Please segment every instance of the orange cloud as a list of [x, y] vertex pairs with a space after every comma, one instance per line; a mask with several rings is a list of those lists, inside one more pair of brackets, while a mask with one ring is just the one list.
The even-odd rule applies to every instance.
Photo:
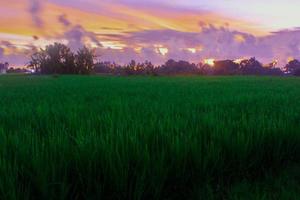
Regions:
[[10, 2], [0, 1], [0, 7], [5, 8], [5, 16], [1, 16], [0, 23], [0, 32], [5, 33], [17, 34], [31, 36], [31, 35], [48, 36], [52, 36], [63, 31], [63, 29], [57, 18], [64, 13], [72, 23], [79, 24], [89, 31], [105, 34], [118, 34], [126, 32], [145, 30], [170, 29], [178, 31], [191, 32], [196, 32], [200, 30], [199, 21], [203, 21], [208, 24], [212, 24], [217, 27], [226, 26], [230, 21], [230, 27], [239, 30], [256, 34], [263, 34], [260, 30], [253, 28], [255, 26], [246, 22], [233, 19], [210, 12], [199, 12], [188, 10], [179, 10], [152, 8], [136, 8], [115, 3], [98, 3], [105, 12], [92, 12], [55, 4], [45, 1], [41, 15], [41, 19], [45, 22], [43, 30], [35, 27], [27, 10], [28, 5], [19, 2], [21, 0], [10, 0]]
[[[27, 52], [30, 48], [37, 47], [42, 47], [48, 44], [56, 41], [75, 44], [88, 42], [91, 47], [97, 47], [101, 46], [101, 50], [105, 49], [117, 58], [121, 57], [118, 51], [126, 52], [126, 59], [128, 55], [137, 56], [133, 53], [138, 53], [140, 57], [137, 58], [143, 59], [147, 56], [158, 60], [169, 56], [178, 58], [182, 55], [182, 59], [188, 58], [198, 60], [200, 56], [205, 57], [209, 57], [213, 54], [220, 54], [222, 48], [234, 42], [239, 43], [254, 43], [249, 40], [255, 40], [255, 36], [269, 35], [267, 31], [261, 29], [255, 24], [225, 16], [217, 13], [205, 11], [170, 7], [163, 6], [163, 7], [141, 5], [123, 4], [105, 1], [93, 1], [92, 8], [87, 8], [92, 1], [88, 1], [85, 6], [69, 6], [63, 3], [55, 3], [51, 0], [46, 1], [40, 0], [42, 6], [36, 16], [42, 22], [43, 26], [37, 26], [32, 17], [24, 0], [10, 0], [9, 2], [5, 1], [0, 1], [0, 41], [10, 41], [21, 53], [21, 49]], [[0, 46], [5, 54], [13, 54], [14, 49], [1, 45]], [[232, 46], [233, 50], [228, 52], [236, 53], [241, 51], [238, 44]], [[77, 36], [82, 40], [76, 40]], [[161, 45], [155, 48], [155, 44]], [[250, 33], [250, 35], [239, 33]], [[96, 44], [98, 40], [101, 45]], [[253, 52], [251, 47], [249, 53]]]

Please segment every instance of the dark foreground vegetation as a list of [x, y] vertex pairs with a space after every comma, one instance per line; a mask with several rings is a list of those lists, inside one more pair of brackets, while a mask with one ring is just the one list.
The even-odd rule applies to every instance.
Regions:
[[[93, 51], [85, 47], [79, 50], [75, 53], [70, 50], [70, 48], [62, 44], [55, 43], [54, 45], [50, 45], [45, 48], [38, 51], [32, 55], [28, 67], [32, 69], [39, 74], [91, 74], [95, 73], [121, 75], [200, 75], [274, 75], [278, 76], [287, 75], [291, 75], [300, 76], [300, 62], [297, 60], [290, 60], [283, 70], [277, 67], [275, 62], [264, 65], [254, 58], [238, 60], [239, 61], [227, 60], [214, 61], [211, 65], [204, 63], [198, 63], [196, 64], [183, 61], [168, 60], [165, 64], [158, 66], [154, 66], [151, 62], [147, 61], [139, 63], [133, 60], [128, 65], [121, 65], [109, 62], [98, 62], [94, 63], [96, 57]], [[17, 71], [11, 70], [12, 73]]]
[[188, 77], [144, 77], [58, 76], [0, 76], [0, 199], [10, 200], [15, 199], [122, 199], [134, 200], [157, 199], [170, 200], [199, 199], [300, 199], [300, 103], [300, 80], [295, 78], [265, 77]]

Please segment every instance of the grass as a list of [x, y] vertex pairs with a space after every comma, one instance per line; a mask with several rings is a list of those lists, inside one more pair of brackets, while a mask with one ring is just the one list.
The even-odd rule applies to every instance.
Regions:
[[0, 76], [0, 199], [10, 200], [19, 199], [124, 199], [132, 200], [159, 199], [165, 200], [202, 199], [300, 199], [300, 78], [248, 77], [129, 77], [73, 76], [13, 76]]

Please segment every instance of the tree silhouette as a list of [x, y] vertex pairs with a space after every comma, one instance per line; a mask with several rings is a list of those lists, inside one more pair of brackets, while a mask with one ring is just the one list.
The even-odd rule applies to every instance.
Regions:
[[94, 69], [94, 60], [95, 56], [93, 51], [88, 49], [87, 47], [83, 47], [83, 48], [78, 50], [76, 55], [75, 56], [75, 60], [76, 70], [78, 74], [90, 74]]
[[287, 65], [286, 65], [284, 69], [286, 73], [297, 76], [300, 76], [300, 62], [296, 59], [289, 61]]
[[265, 69], [263, 68], [262, 64], [258, 61], [257, 61], [255, 57], [253, 57], [249, 59], [245, 59], [240, 62], [240, 70], [241, 74], [248, 75], [255, 75], [264, 74]]
[[231, 60], [224, 60], [222, 61], [215, 61], [214, 64], [215, 62], [213, 69], [213, 73], [216, 75], [231, 75], [238, 74], [239, 68], [239, 64], [236, 63]]
[[56, 44], [46, 46], [46, 48], [39, 51], [35, 53], [31, 56], [31, 60], [29, 64], [30, 67], [43, 74], [62, 74], [75, 73], [74, 71], [75, 67], [74, 60], [74, 55], [71, 51], [66, 45], [58, 43], [54, 43]]
[[193, 63], [192, 64], [186, 61], [180, 61], [176, 62], [175, 60], [171, 59], [165, 63], [165, 64], [160, 67], [159, 66], [158, 72], [161, 74], [165, 74], [169, 75], [176, 74], [198, 74], [200, 73], [200, 69]]
[[88, 49], [89, 48], [84, 47], [78, 50], [75, 55], [70, 49], [70, 48], [63, 44], [55, 43], [56, 44], [46, 46], [46, 49], [41, 49], [33, 54], [30, 61], [28, 66], [33, 69], [37, 72], [43, 74], [87, 74], [92, 72], [94, 65], [94, 56], [93, 52]]

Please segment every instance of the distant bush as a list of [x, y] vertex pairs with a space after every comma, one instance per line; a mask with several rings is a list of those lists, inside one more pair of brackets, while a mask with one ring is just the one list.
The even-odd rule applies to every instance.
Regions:
[[151, 62], [147, 61], [140, 63], [136, 63], [136, 61], [132, 60], [129, 64], [122, 66], [115, 63], [107, 62], [99, 62], [95, 64], [94, 71], [95, 73], [104, 74], [126, 75], [157, 75], [157, 70], [153, 64]]

